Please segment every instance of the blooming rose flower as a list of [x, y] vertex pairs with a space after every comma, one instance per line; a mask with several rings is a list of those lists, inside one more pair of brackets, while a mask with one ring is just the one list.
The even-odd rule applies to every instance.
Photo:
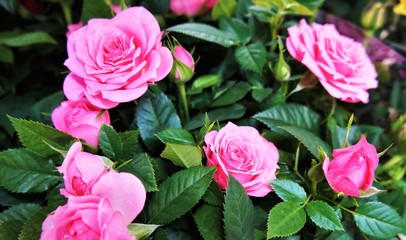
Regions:
[[368, 89], [377, 88], [378, 84], [376, 71], [364, 48], [361, 43], [356, 42], [352, 39], [339, 34], [334, 25], [327, 24], [323, 25], [313, 23], [310, 27], [303, 18], [297, 26], [293, 26], [288, 29], [289, 36], [286, 41], [286, 46], [290, 54], [296, 59], [304, 64], [313, 74], [317, 76], [320, 82], [330, 95], [343, 101], [353, 103], [359, 102], [368, 103], [369, 99]]
[[88, 195], [78, 197], [74, 196], [70, 197], [66, 205], [58, 207], [55, 212], [46, 218], [42, 225], [42, 231], [40, 239], [45, 240], [74, 239], [99, 240], [117, 239], [124, 240], [135, 240], [135, 236], [130, 236], [126, 223], [124, 219], [123, 212], [120, 212], [112, 208], [110, 201], [106, 198], [101, 198], [97, 196]]
[[357, 144], [346, 148], [336, 149], [332, 152], [333, 159], [330, 163], [330, 157], [326, 158], [323, 163], [323, 168], [324, 174], [329, 184], [334, 191], [342, 193], [349, 196], [360, 197], [360, 190], [367, 191], [371, 188], [374, 177], [374, 173], [378, 165], [379, 161], [376, 149], [374, 146], [368, 143], [364, 135], [363, 135]]
[[[195, 67], [195, 62], [193, 58], [189, 52], [184, 48], [183, 47], [178, 45], [173, 50], [173, 54], [175, 61], [171, 71], [171, 77], [179, 81], [181, 81], [185, 82], [191, 79], [193, 75]], [[185, 68], [189, 68], [190, 69], [185, 69]]]
[[157, 21], [152, 14], [142, 7], [132, 7], [121, 12], [111, 19], [90, 19], [88, 24], [70, 35], [67, 42], [68, 58], [64, 64], [72, 71], [65, 79], [63, 88], [65, 96], [69, 99], [76, 101], [84, 96], [94, 105], [104, 109], [112, 108], [123, 102], [135, 100], [145, 93], [149, 84], [162, 80], [169, 72], [172, 66], [173, 60], [170, 50], [161, 45], [162, 34]]
[[94, 146], [98, 146], [98, 135], [101, 127], [103, 123], [110, 124], [110, 120], [109, 111], [101, 109], [92, 105], [86, 98], [81, 98], [76, 101], [69, 100], [62, 102], [60, 106], [53, 110], [52, 115], [52, 121], [55, 128], [59, 130], [67, 133], [77, 138], [80, 138], [84, 140], [89, 144]]
[[277, 164], [279, 159], [279, 154], [274, 144], [268, 141], [263, 137], [259, 133], [255, 128], [247, 126], [237, 126], [230, 122], [219, 131], [212, 131], [206, 134], [205, 139], [206, 146], [203, 148], [207, 157], [207, 166], [218, 166], [214, 175], [214, 179], [223, 191], [228, 185], [228, 173], [237, 179], [245, 189], [248, 195], [260, 197], [269, 193], [272, 189], [269, 183], [276, 178], [275, 172], [279, 168]]
[[189, 17], [192, 17], [199, 14], [200, 13], [210, 9], [214, 7], [214, 6], [217, 2], [217, 0], [171, 0], [170, 3], [170, 8], [172, 12], [179, 15], [183, 14]]

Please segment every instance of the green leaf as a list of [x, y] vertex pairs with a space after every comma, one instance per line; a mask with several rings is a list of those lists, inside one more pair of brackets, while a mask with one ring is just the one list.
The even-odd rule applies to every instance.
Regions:
[[149, 237], [159, 226], [160, 225], [148, 224], [132, 223], [128, 225], [128, 230], [129, 228], [130, 235], [135, 236], [137, 240], [143, 240]]
[[122, 152], [121, 159], [125, 159], [124, 160], [133, 158], [134, 155], [137, 151], [137, 145], [139, 148], [138, 136], [139, 138], [139, 131], [137, 130], [129, 130], [131, 131], [119, 132], [118, 134], [120, 138], [122, 145]]
[[223, 235], [222, 222], [222, 213], [220, 207], [212, 206], [205, 204], [195, 212], [194, 217], [195, 222], [199, 232], [204, 239], [213, 239], [220, 240], [224, 239]]
[[50, 126], [37, 122], [26, 120], [14, 118], [9, 116], [9, 118], [17, 132], [20, 140], [24, 147], [44, 157], [59, 154], [47, 145], [49, 144], [59, 149], [68, 150], [70, 146], [70, 144], [74, 139], [73, 137]]
[[170, 128], [182, 128], [180, 119], [173, 105], [168, 98], [163, 92], [155, 96], [151, 96], [152, 94], [142, 97], [136, 109], [136, 113], [135, 118], [136, 124], [139, 128], [141, 137], [145, 144], [151, 151], [155, 152], [156, 150], [161, 148], [162, 144], [156, 136], [157, 133], [165, 129]]
[[0, 61], [2, 62], [9, 63], [13, 63], [14, 61], [14, 55], [12, 50], [6, 46], [0, 45]]
[[361, 231], [368, 235], [378, 238], [383, 238], [387, 239], [395, 237], [398, 233], [404, 233], [406, 228], [406, 223], [399, 215], [395, 210], [387, 205], [380, 202], [369, 202], [359, 206], [356, 210], [354, 214], [354, 219], [356, 224]]
[[189, 96], [191, 94], [194, 94], [201, 93], [204, 88], [207, 88], [212, 86], [218, 83], [221, 79], [220, 75], [216, 74], [211, 74], [207, 75], [204, 75], [199, 77], [194, 80], [193, 81], [191, 89], [188, 92]]
[[306, 0], [295, 0], [302, 5], [307, 7], [309, 9], [314, 12], [316, 12], [324, 2], [326, 0], [310, 0], [312, 1]]
[[216, 182], [211, 182], [211, 183], [203, 196], [204, 197], [202, 197], [205, 202], [211, 205], [218, 206], [222, 206], [224, 199], [223, 194]]
[[202, 161], [202, 151], [200, 147], [198, 146], [184, 145], [167, 143], [163, 152], [162, 152], [160, 156], [167, 159], [171, 161], [174, 165], [186, 168], [188, 168], [201, 165]]
[[48, 33], [42, 32], [32, 32], [30, 33], [24, 33], [6, 38], [0, 39], [0, 44], [3, 44], [10, 47], [18, 47], [29, 46], [35, 44], [57, 44], [57, 41], [47, 34]]
[[244, 46], [238, 46], [235, 51], [235, 57], [242, 67], [248, 70], [261, 74], [266, 60], [266, 50], [263, 44], [259, 43], [254, 43]]
[[294, 234], [300, 230], [304, 225], [306, 221], [306, 214], [302, 206], [294, 202], [281, 202], [271, 209], [268, 216], [267, 233], [267, 238], [282, 237], [289, 236]]
[[152, 159], [146, 154], [137, 154], [133, 159], [118, 169], [121, 172], [128, 172], [133, 174], [141, 180], [147, 192], [157, 191], [158, 190], [154, 169], [152, 163], [151, 164]]
[[251, 93], [252, 98], [256, 100], [257, 102], [261, 102], [265, 99], [271, 94], [273, 93], [273, 89], [271, 88], [262, 88], [258, 89], [253, 89]]
[[117, 160], [121, 157], [123, 150], [123, 145], [121, 139], [118, 134], [113, 128], [114, 127], [104, 124], [103, 124], [99, 132], [98, 138], [99, 142], [99, 146], [105, 156], [113, 160]]
[[198, 202], [205, 192], [212, 180], [215, 169], [216, 168], [198, 167], [191, 168], [179, 171], [164, 181], [159, 187], [159, 191], [153, 194], [147, 207], [147, 215], [148, 223], [161, 224], [166, 224], [178, 218], [188, 211]]
[[250, 91], [250, 86], [248, 83], [244, 82], [239, 82], [235, 83], [235, 82], [230, 81], [228, 82], [232, 82], [232, 86], [226, 88], [225, 90], [221, 91], [217, 91], [213, 101], [210, 106], [213, 107], [219, 107], [229, 105], [238, 101], [239, 100], [244, 98], [246, 94]]
[[277, 195], [282, 199], [287, 202], [294, 202], [300, 204], [304, 203], [306, 201], [307, 195], [304, 189], [298, 184], [290, 180], [288, 180], [282, 179], [284, 180], [275, 180], [271, 182], [271, 185]]
[[83, 0], [83, 5], [81, 19], [84, 25], [86, 25], [90, 19], [95, 18], [112, 18], [113, 16], [113, 12], [109, 5], [104, 1], [96, 0]]
[[51, 125], [51, 114], [54, 109], [63, 101], [65, 97], [64, 96], [63, 91], [59, 91], [43, 98], [31, 107], [29, 116], [30, 120], [37, 121], [45, 123], [50, 123]]
[[192, 134], [186, 130], [181, 128], [169, 128], [171, 129], [166, 129], [158, 133], [157, 136], [163, 143], [167, 143], [185, 145], [196, 145], [195, 139], [194, 138]]
[[227, 34], [223, 32], [216, 28], [206, 24], [200, 23], [181, 23], [183, 24], [176, 25], [171, 27], [166, 30], [183, 34], [203, 40], [221, 45], [224, 47], [229, 47], [236, 43], [235, 42], [227, 36]]
[[322, 148], [327, 154], [328, 155], [330, 155], [332, 151], [330, 146], [325, 142], [317, 136], [311, 132], [302, 128], [294, 126], [280, 126], [280, 128], [286, 131], [300, 141], [310, 152], [313, 156], [317, 158], [318, 156], [318, 148]]
[[346, 232], [342, 231], [335, 231], [331, 233], [326, 240], [353, 240], [354, 238]]
[[56, 169], [52, 161], [41, 157], [29, 151], [22, 149], [10, 149], [0, 153], [0, 186], [1, 186], [10, 191], [20, 193], [37, 193], [45, 191], [55, 184], [60, 180], [60, 176], [54, 174]]
[[29, 203], [25, 203], [23, 204], [19, 204], [12, 207], [0, 213], [0, 223], [5, 221], [12, 220], [16, 220], [22, 223], [28, 219], [33, 213], [34, 212], [36, 211], [41, 207], [37, 204]]
[[[246, 110], [244, 106], [240, 104], [233, 104], [233, 105], [225, 107], [219, 108], [217, 108], [208, 112], [207, 113], [208, 118], [209, 116], [210, 121], [218, 121], [220, 122], [226, 120], [238, 119], [244, 115]], [[206, 113], [201, 113], [203, 114], [198, 114], [185, 124], [185, 129], [190, 130], [196, 129], [197, 128], [203, 126]]]
[[337, 214], [331, 206], [326, 203], [322, 201], [310, 201], [305, 207], [305, 209], [307, 213], [313, 222], [318, 226], [324, 229], [335, 231], [336, 230], [344, 230], [340, 220]]
[[301, 4], [295, 0], [283, 0], [284, 3], [285, 1], [285, 8], [286, 13], [298, 15], [311, 16], [316, 15], [304, 5]]
[[211, 12], [211, 17], [215, 20], [217, 20], [223, 17], [231, 17], [234, 13], [237, 4], [236, 0], [218, 0]]
[[[42, 224], [45, 219], [48, 215], [48, 214], [54, 210], [55, 210], [55, 207], [47, 206], [45, 206], [32, 214], [32, 216], [28, 219], [25, 222], [18, 237], [18, 240], [36, 240], [40, 239], [40, 237], [42, 230]], [[2, 239], [1, 236], [0, 239]]]
[[244, 43], [248, 43], [251, 39], [251, 33], [249, 28], [247, 24], [246, 23], [239, 19], [233, 18], [221, 18], [219, 22], [219, 28], [224, 32], [232, 39], [239, 42]]
[[320, 132], [320, 118], [319, 114], [314, 111], [310, 108], [306, 106], [292, 103], [287, 103], [285, 104], [279, 104], [272, 107], [264, 111], [257, 113], [252, 117], [266, 125], [270, 128], [270, 129], [279, 133], [285, 133], [281, 130], [277, 128], [280, 126], [285, 125], [290, 125], [300, 127], [304, 129], [308, 130], [314, 133]]
[[250, 199], [245, 190], [239, 182], [231, 175], [229, 175], [228, 186], [226, 190], [225, 200], [224, 207], [224, 227], [225, 231], [226, 239], [230, 240], [235, 239], [254, 239], [254, 229], [255, 223], [254, 208], [253, 204]]
[[17, 220], [6, 220], [8, 221], [1, 222], [0, 225], [0, 239], [5, 239], [3, 240], [10, 239], [18, 239], [18, 236], [20, 232], [22, 225], [21, 227], [21, 222]]

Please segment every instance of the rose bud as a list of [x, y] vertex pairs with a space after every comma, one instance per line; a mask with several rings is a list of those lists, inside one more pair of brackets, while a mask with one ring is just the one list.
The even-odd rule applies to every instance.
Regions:
[[186, 49], [181, 46], [176, 46], [173, 51], [172, 53], [174, 58], [174, 63], [170, 73], [170, 77], [176, 81], [185, 82], [189, 81], [192, 77], [194, 73], [195, 63], [194, 59], [191, 55]]

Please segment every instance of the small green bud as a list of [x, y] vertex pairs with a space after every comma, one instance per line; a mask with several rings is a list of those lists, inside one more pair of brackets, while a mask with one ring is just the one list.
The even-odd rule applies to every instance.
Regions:
[[283, 44], [280, 38], [278, 38], [279, 50], [279, 58], [277, 62], [275, 64], [273, 68], [273, 72], [275, 79], [277, 79], [279, 81], [285, 81], [289, 79], [291, 75], [291, 71], [290, 67], [286, 62], [283, 55]]
[[386, 5], [385, 5], [380, 2], [372, 2], [366, 6], [362, 13], [361, 22], [362, 25], [365, 29], [374, 30], [378, 29], [384, 26], [386, 19]]

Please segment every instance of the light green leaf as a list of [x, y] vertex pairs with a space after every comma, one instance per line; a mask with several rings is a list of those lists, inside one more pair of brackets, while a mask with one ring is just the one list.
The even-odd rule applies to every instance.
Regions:
[[284, 179], [280, 180], [276, 180], [271, 182], [271, 185], [277, 195], [282, 199], [287, 202], [294, 202], [300, 204], [304, 203], [306, 201], [307, 195], [304, 189], [298, 184], [290, 180], [287, 180]]
[[244, 46], [238, 46], [235, 51], [235, 57], [242, 67], [248, 70], [261, 74], [266, 60], [266, 50], [263, 44], [259, 43], [254, 43]]
[[231, 17], [234, 13], [237, 3], [237, 1], [235, 0], [218, 0], [211, 13], [211, 17], [215, 20], [217, 20], [223, 17]]
[[166, 224], [178, 218], [191, 209], [202, 197], [212, 180], [215, 169], [216, 168], [198, 167], [191, 168], [179, 171], [164, 181], [159, 187], [159, 191], [154, 193], [150, 199], [147, 209], [147, 215], [148, 223], [161, 224], [159, 225]]
[[298, 15], [309, 16], [311, 16], [316, 15], [304, 5], [301, 4], [295, 0], [283, 0], [283, 1], [285, 4], [285, 9], [286, 13]]
[[194, 80], [193, 81], [191, 89], [188, 92], [188, 94], [194, 94], [201, 93], [204, 88], [207, 88], [212, 86], [218, 83], [221, 79], [220, 75], [216, 74], [210, 74], [208, 75], [204, 75], [199, 77]]
[[163, 143], [167, 143], [185, 145], [196, 145], [196, 143], [192, 134], [186, 130], [185, 129], [177, 128], [169, 128], [171, 129], [166, 129], [158, 133], [157, 136]]
[[194, 217], [195, 222], [199, 232], [204, 239], [213, 239], [220, 240], [224, 239], [223, 235], [222, 222], [222, 208], [205, 204], [195, 212]]
[[136, 154], [133, 159], [118, 169], [121, 172], [128, 172], [133, 174], [139, 178], [142, 182], [147, 192], [151, 192], [156, 191], [158, 190], [157, 183], [153, 166], [151, 162], [153, 160], [146, 154]]
[[250, 86], [248, 83], [244, 82], [240, 82], [234, 83], [236, 82], [228, 81], [233, 83], [232, 86], [228, 87], [227, 88], [223, 90], [217, 91], [213, 101], [211, 104], [211, 107], [219, 107], [229, 105], [236, 102], [241, 99], [245, 97], [245, 96], [250, 90]]
[[103, 124], [100, 130], [98, 137], [99, 142], [99, 146], [105, 156], [113, 160], [117, 160], [121, 157], [123, 150], [123, 145], [120, 138], [118, 134], [113, 128], [114, 127], [104, 124]]
[[300, 230], [304, 225], [306, 221], [306, 214], [302, 206], [294, 202], [281, 202], [271, 209], [268, 216], [267, 233], [267, 238], [282, 237], [289, 236], [294, 234]]
[[232, 39], [228, 37], [226, 33], [223, 32], [216, 28], [206, 24], [200, 23], [181, 23], [183, 24], [176, 25], [171, 27], [166, 30], [183, 34], [203, 40], [221, 45], [225, 47], [229, 47], [236, 43], [232, 40]]
[[81, 19], [84, 25], [86, 25], [90, 19], [95, 18], [112, 18], [113, 16], [113, 12], [109, 5], [105, 1], [95, 0], [83, 0], [83, 5]]
[[202, 159], [202, 151], [200, 147], [198, 146], [184, 145], [167, 143], [163, 152], [162, 152], [160, 156], [169, 160], [175, 165], [186, 168], [188, 168], [201, 165]]
[[328, 154], [326, 155], [330, 155], [332, 151], [330, 146], [325, 142], [317, 136], [311, 132], [302, 128], [294, 126], [280, 126], [280, 128], [286, 131], [300, 141], [310, 152], [313, 156], [317, 158], [318, 156], [318, 150], [320, 147]]
[[387, 239], [395, 237], [398, 233], [405, 233], [406, 223], [399, 215], [395, 210], [387, 205], [380, 202], [368, 202], [358, 207], [355, 212], [354, 217], [355, 222], [361, 231], [370, 236]]
[[12, 50], [6, 46], [0, 45], [0, 61], [2, 62], [9, 63], [13, 63], [14, 59], [14, 55]]
[[54, 175], [55, 167], [52, 161], [41, 157], [29, 151], [22, 149], [10, 149], [0, 153], [0, 185], [10, 191], [20, 193], [37, 193], [45, 191], [55, 184], [60, 180], [60, 176]]
[[136, 223], [132, 223], [128, 225], [128, 227], [130, 235], [135, 236], [137, 240], [143, 240], [149, 237], [159, 226], [160, 225], [150, 224], [144, 224]]
[[252, 202], [245, 190], [239, 182], [231, 175], [229, 175], [228, 186], [226, 190], [225, 200], [224, 207], [224, 226], [226, 238], [224, 238], [228, 240], [239, 239], [254, 239], [254, 228], [255, 224], [254, 207]]
[[46, 33], [44, 32], [32, 32], [30, 33], [24, 33], [6, 38], [4, 38], [0, 39], [0, 44], [3, 44], [10, 47], [20, 47], [27, 46], [35, 44], [55, 44], [58, 42]]
[[279, 104], [265, 110], [254, 115], [253, 118], [265, 124], [272, 130], [281, 133], [285, 133], [281, 130], [277, 128], [280, 126], [285, 125], [290, 125], [300, 127], [307, 130], [317, 134], [320, 130], [320, 115], [307, 106], [291, 103], [286, 103], [284, 104]]
[[14, 118], [9, 116], [9, 118], [18, 134], [19, 138], [22, 143], [24, 147], [44, 157], [59, 154], [48, 145], [64, 150], [68, 150], [71, 144], [70, 144], [74, 139], [73, 137], [50, 126], [37, 122], [21, 119]]
[[251, 35], [250, 30], [247, 24], [241, 20], [240, 19], [232, 18], [221, 18], [219, 22], [219, 28], [223, 31], [231, 38], [236, 41], [243, 43], [248, 43], [251, 39]]
[[20, 204], [13, 206], [10, 208], [0, 213], [0, 223], [5, 221], [12, 220], [16, 220], [20, 222], [20, 224], [27, 220], [33, 213], [33, 212], [37, 211], [40, 207], [38, 204], [28, 203], [23, 203], [25, 204]]
[[344, 230], [340, 220], [337, 214], [331, 206], [326, 203], [322, 201], [310, 201], [305, 207], [305, 209], [307, 213], [313, 222], [318, 226], [324, 229], [335, 231], [336, 230]]

